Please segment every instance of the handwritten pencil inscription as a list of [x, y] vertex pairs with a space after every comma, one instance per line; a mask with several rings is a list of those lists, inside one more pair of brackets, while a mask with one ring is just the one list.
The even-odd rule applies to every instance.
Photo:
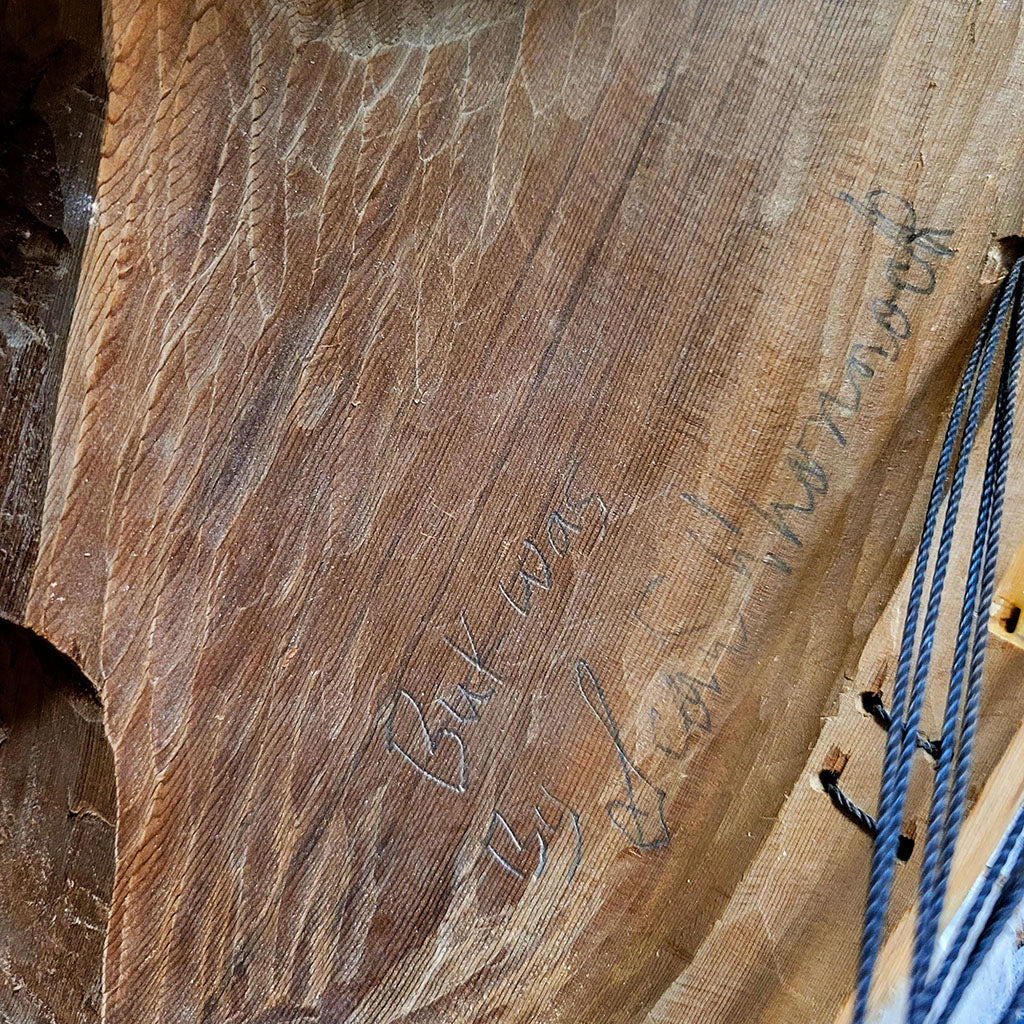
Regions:
[[664, 814], [665, 792], [652, 784], [632, 762], [624, 747], [616, 720], [603, 689], [594, 671], [584, 659], [578, 658], [575, 665], [576, 682], [583, 699], [602, 725], [613, 745], [621, 770], [624, 789], [623, 797], [608, 802], [606, 811], [611, 824], [629, 840], [630, 844], [640, 849], [654, 849], [665, 845], [670, 837]]
[[[914, 330], [909, 298], [933, 293], [941, 261], [952, 257], [951, 230], [922, 226], [910, 201], [876, 188], [860, 199], [842, 191], [837, 197], [891, 245], [880, 270], [885, 285], [865, 302], [874, 335], [848, 345], [837, 384], [819, 388], [797, 423], [783, 455], [775, 492], [756, 502], [738, 486], [711, 475], [716, 495], [681, 489], [677, 495], [691, 518], [683, 533], [689, 543], [721, 573], [751, 581], [737, 611], [729, 617], [717, 608], [681, 621], [664, 620], [657, 611], [660, 588], [671, 582], [664, 576], [651, 577], [636, 594], [629, 612], [633, 621], [674, 657], [675, 666], [660, 673], [640, 714], [642, 748], [669, 772], [673, 763], [689, 762], [694, 746], [713, 732], [716, 704], [724, 699], [719, 667], [725, 657], [744, 659], [749, 653], [750, 601], [755, 577], [774, 577], [781, 586], [793, 577], [810, 523], [828, 501], [840, 454], [850, 445], [864, 398], [886, 365], [897, 361]], [[434, 697], [418, 699], [408, 683], [395, 691], [384, 731], [385, 748], [442, 791], [462, 796], [471, 790], [474, 769], [468, 740], [512, 671], [504, 643], [529, 623], [536, 609], [559, 584], [562, 561], [574, 550], [587, 550], [603, 541], [611, 510], [597, 493], [576, 495], [577, 462], [563, 482], [561, 498], [547, 512], [539, 530], [521, 539], [513, 562], [492, 580], [494, 628], [484, 636], [460, 609], [457, 628], [441, 634], [447, 672], [456, 664], [467, 677]], [[523, 884], [556, 874], [564, 886], [571, 885], [584, 857], [584, 813], [546, 783], [536, 784], [531, 798], [497, 801], [479, 842], [498, 871]], [[609, 693], [587, 657], [577, 656], [572, 666], [578, 696], [608, 738], [607, 752], [621, 777], [620, 792], [603, 806], [609, 825], [637, 850], [655, 850], [668, 844], [672, 835], [665, 815], [666, 791], [657, 784], [657, 771], [638, 767], [639, 750], [628, 751]]]
[[[384, 745], [424, 778], [450, 792], [462, 794], [469, 789], [471, 768], [465, 732], [480, 721], [485, 708], [505, 682], [493, 661], [513, 628], [520, 628], [536, 604], [538, 595], [552, 589], [556, 560], [564, 558], [589, 526], [596, 534], [595, 544], [603, 539], [611, 511], [598, 494], [576, 495], [575, 483], [580, 464], [576, 462], [564, 482], [559, 506], [547, 512], [541, 545], [530, 538], [523, 539], [524, 552], [508, 580], [496, 582], [496, 591], [507, 613], [514, 617], [498, 635], [481, 639], [469, 623], [465, 608], [459, 611], [460, 635], [441, 634], [448, 655], [458, 660], [463, 670], [470, 669], [473, 683], [457, 683], [446, 696], [437, 696], [426, 706], [415, 698], [408, 688], [400, 688], [394, 693], [384, 727]], [[443, 721], [432, 725], [430, 721], [432, 707], [444, 715]]]
[[[893, 246], [881, 267], [885, 288], [868, 300], [867, 309], [877, 338], [851, 343], [843, 362], [841, 381], [835, 388], [819, 390], [812, 409], [799, 421], [799, 430], [784, 457], [788, 490], [762, 504], [753, 501], [741, 488], [717, 478], [729, 502], [749, 510], [765, 523], [771, 549], [763, 555], [739, 545], [744, 535], [734, 515], [708, 495], [683, 493], [681, 497], [700, 517], [686, 537], [719, 565], [747, 577], [758, 563], [781, 575], [790, 575], [792, 555], [802, 548], [804, 531], [827, 498], [836, 458], [847, 447], [865, 395], [882, 367], [899, 359], [903, 343], [912, 337], [913, 323], [904, 296], [928, 296], [935, 290], [940, 261], [952, 257], [952, 230], [922, 226], [911, 202], [883, 189], [871, 189], [862, 200], [842, 191], [837, 196]], [[829, 452], [828, 441], [839, 448]]]

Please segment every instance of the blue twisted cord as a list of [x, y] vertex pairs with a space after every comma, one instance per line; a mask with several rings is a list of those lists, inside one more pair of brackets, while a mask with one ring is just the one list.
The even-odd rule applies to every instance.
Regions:
[[951, 991], [950, 996], [934, 1020], [934, 1024], [946, 1024], [953, 1012], [957, 1009], [979, 966], [985, 959], [995, 941], [1003, 931], [1012, 915], [1024, 899], [1024, 857], [1018, 857], [993, 905], [991, 913]]
[[940, 879], [948, 877], [957, 837], [966, 809], [968, 780], [974, 735], [976, 731], [981, 702], [981, 684], [986, 646], [987, 618], [993, 595], [1000, 532], [1015, 415], [1016, 396], [1024, 341], [1024, 321], [1021, 316], [1020, 297], [1024, 292], [1023, 277], [1011, 325], [1003, 378], [993, 425], [994, 442], [998, 442], [999, 450], [992, 488], [992, 499], [988, 527], [989, 532], [985, 566], [977, 612], [960, 745], [957, 754], [953, 789], [939, 872]]
[[[996, 881], [1004, 870], [1008, 857], [1024, 833], [1024, 806], [1014, 818], [963, 918], [957, 934], [940, 968], [928, 983], [924, 1003], [930, 1007], [934, 1005], [945, 980], [949, 977], [968, 941], [976, 921], [987, 904]], [[994, 508], [1001, 511], [1014, 411], [1014, 392], [1018, 374], [1024, 328], [1019, 309], [1015, 309], [1010, 331], [1011, 349], [1008, 374], [1004, 363], [1004, 373], [994, 418], [994, 435], [1000, 439], [1000, 478], [997, 482]], [[955, 837], [963, 813], [970, 742], [973, 732], [973, 722], [960, 746], [957, 769], [961, 780], [959, 787], [955, 787], [952, 807], [948, 816], [951, 826], [944, 838], [939, 878], [946, 879], [951, 861]], [[970, 688], [978, 700], [981, 665], [977, 659], [985, 650], [979, 631], [972, 658], [972, 681]], [[990, 551], [986, 567], [994, 580], [995, 552]], [[987, 597], [980, 602], [979, 618], [992, 600], [989, 592]], [[994, 529], [989, 531], [998, 534], [998, 515]], [[972, 714], [976, 723], [976, 707]]]
[[939, 970], [935, 972], [929, 983], [927, 994], [928, 1007], [934, 1006], [945, 981], [950, 977], [965, 948], [977, 921], [990, 899], [997, 884], [1005, 880], [1006, 868], [1011, 855], [1024, 835], [1024, 804], [1018, 810], [1009, 828], [1000, 843], [979, 885], [972, 896], [971, 901], [962, 919], [954, 940], [950, 946]]
[[[928, 973], [934, 954], [939, 917], [944, 904], [952, 858], [966, 803], [966, 785], [978, 715], [988, 609], [991, 603], [1014, 416], [1014, 397], [1019, 373], [1022, 330], [1019, 312], [1021, 286], [1019, 280], [1006, 297], [1013, 297], [1008, 342], [997, 397], [987, 461], [948, 690], [921, 873], [919, 904], [911, 976], [908, 1024], [922, 1024], [930, 1007]], [[973, 626], [973, 641], [966, 691], [963, 684]], [[963, 703], [963, 718], [956, 741]]]
[[966, 810], [968, 781], [974, 735], [976, 731], [981, 701], [981, 684], [986, 650], [987, 620], [993, 596], [1001, 526], [1015, 417], [1016, 398], [1024, 339], [1024, 320], [1021, 315], [1021, 298], [1024, 294], [1023, 276], [1012, 320], [1002, 386], [993, 426], [994, 440], [998, 442], [999, 448], [988, 527], [989, 533], [972, 649], [961, 741], [957, 756], [953, 790], [943, 852], [942, 871], [947, 877], [954, 852], [955, 841]]
[[[892, 715], [899, 727], [888, 730], [879, 801], [879, 829], [873, 849], [869, 885], [855, 995], [853, 1023], [864, 1024], [868, 995], [881, 942], [890, 895], [901, 819], [905, 802], [940, 602], [967, 463], [973, 444], [990, 367], [1020, 269], [1018, 264], [1003, 282], [987, 314], [959, 388], [940, 451], [913, 574], [893, 692]], [[956, 461], [931, 582], [921, 638], [916, 659], [913, 655], [927, 567], [953, 450], [960, 433], [968, 393], [971, 399]]]
[[[895, 680], [891, 712], [895, 725], [887, 733], [884, 764], [889, 768], [883, 774], [879, 804], [880, 808], [891, 806], [895, 781], [893, 767], [901, 753], [904, 737], [903, 719], [913, 646], [929, 553], [950, 459], [956, 438], [959, 434], [964, 407], [971, 382], [976, 374], [985, 340], [991, 333], [995, 317], [994, 307], [990, 307], [984, 324], [973, 349], [956, 397], [940, 452], [914, 568]], [[885, 839], [877, 835], [873, 850], [869, 889], [858, 972], [853, 1019], [855, 1024], [864, 1024], [868, 994], [880, 943], [891, 879], [892, 831], [887, 822]]]

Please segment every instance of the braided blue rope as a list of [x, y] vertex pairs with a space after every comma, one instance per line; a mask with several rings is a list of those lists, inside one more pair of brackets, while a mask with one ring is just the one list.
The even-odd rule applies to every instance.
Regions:
[[1015, 416], [1016, 398], [1024, 340], [1024, 320], [1021, 315], [1020, 300], [1024, 293], [1023, 276], [1011, 324], [1003, 378], [993, 425], [993, 444], [998, 446], [992, 491], [985, 564], [977, 610], [960, 745], [957, 754], [953, 789], [940, 866], [940, 877], [948, 877], [958, 833], [966, 810], [968, 781], [973, 741], [980, 709], [981, 684], [986, 646], [987, 618], [993, 595], [1001, 525]]
[[933, 1020], [934, 1024], [946, 1024], [967, 990], [979, 966], [985, 959], [995, 941], [1004, 930], [1011, 916], [1024, 899], [1024, 857], [1018, 856], [994, 904], [990, 915], [953, 986], [948, 999]]
[[[1014, 419], [1016, 390], [1019, 375], [1024, 329], [1018, 307], [1012, 320], [994, 419], [992, 449], [996, 454], [986, 472], [986, 485], [991, 488], [991, 510], [987, 526], [987, 549], [972, 650], [965, 709], [947, 828], [943, 836], [939, 877], [944, 882], [951, 864], [957, 833], [965, 811], [967, 781], [972, 743], [980, 704], [980, 685], [984, 654], [984, 614], [990, 603], [994, 584], [998, 539]], [[1018, 878], [1017, 885], [1004, 888], [955, 985], [943, 1011], [943, 1020], [955, 1010], [979, 963], [1024, 893], [1024, 863], [1019, 856], [1015, 868]], [[991, 870], [987, 874], [961, 925], [957, 942], [951, 950], [954, 955], [961, 944], [965, 944], [1009, 856], [1024, 833], [1024, 812], [1023, 808], [1016, 816], [1001, 844]], [[927, 987], [928, 1005], [932, 1005], [941, 986], [945, 970]]]
[[[905, 731], [903, 721], [913, 645], [930, 548], [951, 454], [958, 434], [970, 383], [977, 371], [984, 340], [991, 332], [995, 314], [991, 308], [973, 349], [957, 395], [941, 448], [916, 559], [896, 672], [892, 702], [893, 727], [888, 731], [885, 752], [885, 764], [888, 770], [883, 773], [879, 807], [892, 807], [895, 782], [893, 767], [901, 754]], [[853, 1016], [854, 1024], [863, 1024], [866, 1012], [867, 998], [880, 944], [885, 908], [888, 899], [893, 857], [892, 834], [895, 830], [888, 825], [891, 814], [887, 814], [885, 836], [876, 836], [873, 852]]]
[[980, 711], [981, 689], [987, 634], [987, 621], [992, 601], [1015, 414], [1016, 399], [1024, 340], [1024, 319], [1021, 314], [1021, 300], [1024, 295], [1024, 276], [1022, 276], [1008, 338], [1003, 379], [993, 422], [993, 445], [998, 447], [989, 515], [985, 565], [980, 588], [961, 736], [955, 768], [954, 784], [945, 836], [940, 875], [948, 876], [957, 836], [966, 810], [968, 781], [974, 736]]
[[960, 925], [939, 970], [934, 973], [929, 983], [927, 993], [927, 1004], [930, 1008], [935, 1004], [946, 979], [951, 977], [956, 964], [965, 950], [969, 939], [982, 912], [988, 904], [997, 885], [1004, 882], [1008, 860], [1024, 836], [1024, 804], [1018, 810], [1009, 828], [1000, 843], [962, 918]]
[[[896, 725], [887, 735], [879, 802], [879, 827], [873, 851], [853, 1013], [854, 1024], [864, 1024], [868, 995], [881, 942], [891, 889], [899, 833], [922, 706], [935, 629], [968, 457], [972, 449], [987, 378], [1012, 293], [1021, 272], [1017, 265], [1000, 287], [982, 326], [956, 396], [939, 457], [914, 568], [893, 692], [892, 713]], [[934, 568], [917, 657], [913, 658], [926, 572], [952, 454], [960, 433], [968, 396], [970, 403], [954, 470]]]
[[[1004, 300], [1013, 300], [1008, 341], [997, 397], [987, 461], [948, 690], [921, 873], [919, 905], [911, 975], [908, 1024], [922, 1024], [930, 1006], [928, 976], [936, 942], [938, 922], [945, 899], [950, 867], [966, 804], [966, 785], [978, 715], [988, 609], [991, 603], [1014, 416], [1014, 397], [1019, 373], [1022, 332], [1019, 311], [1021, 281], [1008, 278]], [[973, 641], [966, 689], [963, 685], [973, 627]]]

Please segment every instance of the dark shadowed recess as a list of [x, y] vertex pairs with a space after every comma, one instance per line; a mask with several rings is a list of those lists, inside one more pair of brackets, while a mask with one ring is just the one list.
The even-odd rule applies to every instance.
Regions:
[[36, 555], [57, 394], [95, 188], [107, 95], [100, 0], [0, 0], [0, 615], [20, 621]]
[[46, 642], [25, 629], [0, 621], [0, 1020], [14, 1024], [99, 1024], [103, 949], [114, 875], [115, 789], [112, 752], [103, 728], [102, 709], [91, 686], [75, 665]]
[[[100, 0], [0, 0], [0, 615], [20, 621], [36, 556], [57, 393], [95, 189], [106, 97]], [[0, 621], [0, 1020], [14, 1024], [96, 1024], [100, 1019], [103, 947], [113, 882], [115, 799], [113, 760], [96, 694], [77, 668], [45, 641], [18, 626]]]

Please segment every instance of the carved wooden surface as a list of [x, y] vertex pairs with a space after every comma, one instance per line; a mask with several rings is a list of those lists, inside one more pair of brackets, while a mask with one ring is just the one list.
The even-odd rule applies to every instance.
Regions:
[[[849, 987], [868, 845], [810, 786], [826, 739], [863, 750], [849, 777], [870, 805], [874, 725], [835, 726], [882, 660], [897, 587], [919, 530], [926, 467], [965, 353], [992, 287], [991, 240], [1019, 232], [1024, 203], [1019, 9], [999, 3], [913, 2], [842, 6], [638, 3], [110, 2], [105, 9], [109, 99], [96, 196], [60, 390], [27, 624], [77, 661], [102, 694], [117, 783], [116, 875], [104, 959], [105, 1019], [110, 1022], [830, 1021]], [[1019, 724], [1015, 664], [1007, 653], [997, 721], [980, 752], [979, 783]]]

